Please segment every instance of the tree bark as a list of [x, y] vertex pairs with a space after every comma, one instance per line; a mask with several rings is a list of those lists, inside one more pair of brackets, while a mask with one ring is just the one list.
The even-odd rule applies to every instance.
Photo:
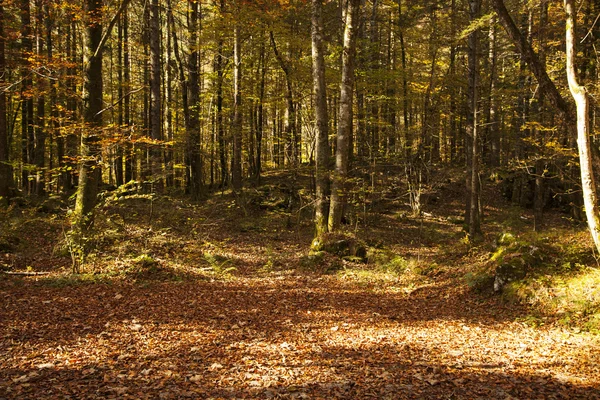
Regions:
[[293, 90], [291, 76], [291, 70], [288, 62], [285, 61], [278, 48], [272, 30], [269, 33], [273, 51], [280, 66], [280, 67], [284, 73], [286, 85], [286, 106], [285, 125], [284, 130], [286, 151], [285, 151], [288, 161], [291, 165], [295, 165], [298, 160], [295, 141], [296, 135], [295, 129], [296, 131], [295, 119], [296, 121], [295, 109], [293, 97]]
[[346, 199], [345, 187], [348, 171], [348, 155], [349, 139], [351, 135], [353, 119], [352, 109], [353, 105], [354, 67], [356, 48], [356, 41], [360, 6], [361, 0], [348, 0], [345, 15], [344, 39], [342, 58], [342, 78], [340, 86], [339, 116], [336, 143], [336, 164], [332, 183], [328, 227], [329, 231], [333, 232], [339, 229], [341, 222]]
[[312, 0], [311, 30], [312, 48], [312, 63], [313, 85], [316, 121], [315, 126], [315, 182], [316, 190], [315, 213], [315, 226], [317, 238], [328, 231], [328, 201], [329, 189], [330, 155], [328, 136], [328, 116], [326, 92], [325, 69], [323, 42], [322, 0]]
[[9, 161], [9, 152], [6, 109], [6, 96], [4, 89], [6, 73], [5, 41], [4, 24], [4, 8], [2, 3], [0, 3], [0, 197], [7, 198], [9, 195], [9, 191], [12, 180], [12, 173]]
[[242, 94], [241, 90], [242, 78], [242, 65], [241, 48], [240, 27], [238, 21], [234, 28], [234, 72], [233, 70], [234, 85], [233, 124], [232, 122], [233, 145], [232, 176], [232, 186], [235, 191], [240, 191], [242, 188], [242, 103]]
[[188, 84], [189, 98], [189, 113], [188, 124], [186, 128], [187, 151], [188, 167], [190, 172], [189, 176], [188, 187], [190, 194], [193, 199], [200, 199], [202, 188], [202, 162], [200, 148], [200, 123], [199, 119], [200, 97], [199, 70], [199, 58], [198, 27], [200, 16], [200, 5], [198, 0], [189, 0], [189, 4], [190, 14], [189, 19], [190, 51], [188, 65], [188, 71], [189, 80]]
[[161, 93], [161, 58], [160, 43], [161, 39], [160, 30], [160, 11], [159, 0], [152, 0], [150, 7], [149, 33], [150, 59], [150, 125], [151, 137], [153, 141], [150, 152], [151, 158], [151, 167], [152, 174], [151, 181], [155, 182], [160, 181], [160, 172], [161, 146], [159, 143], [162, 139], [162, 116]]
[[84, 111], [83, 113], [84, 125], [82, 130], [80, 151], [81, 161], [79, 171], [79, 180], [73, 217], [74, 226], [80, 230], [87, 229], [92, 220], [92, 212], [97, 202], [98, 185], [101, 179], [101, 167], [99, 163], [101, 152], [99, 140], [102, 123], [102, 100], [103, 90], [102, 67], [102, 52], [107, 39], [118, 16], [130, 0], [124, 0], [117, 14], [103, 35], [101, 22], [103, 4], [102, 0], [86, 0], [85, 7], [85, 19], [87, 26], [85, 32], [83, 100]]
[[[478, 28], [469, 34], [468, 43], [468, 71], [469, 75], [468, 80], [468, 93], [469, 111], [467, 115], [467, 136], [469, 136], [471, 144], [471, 151], [470, 168], [467, 187], [469, 193], [467, 219], [469, 226], [469, 235], [472, 240], [477, 238], [481, 235], [480, 210], [479, 150], [479, 134], [477, 113], [478, 109], [478, 58], [477, 54], [478, 48]], [[470, 18], [473, 23], [479, 16], [480, 10], [480, 0], [470, 0]]]
[[600, 251], [600, 212], [598, 208], [598, 203], [596, 191], [596, 187], [592, 164], [592, 156], [590, 142], [589, 119], [589, 98], [586, 88], [578, 82], [575, 63], [576, 52], [575, 47], [576, 41], [575, 36], [576, 14], [576, 9], [573, 0], [565, 0], [564, 4], [566, 15], [566, 60], [567, 77], [570, 90], [576, 104], [577, 116], [576, 122], [577, 128], [577, 142], [578, 146], [583, 196], [588, 226], [597, 251]]
[[21, 107], [21, 136], [22, 164], [22, 178], [21, 187], [29, 193], [31, 193], [30, 171], [34, 164], [34, 147], [35, 139], [33, 115], [34, 115], [34, 105], [32, 93], [31, 94], [32, 84], [30, 58], [33, 53], [33, 48], [31, 22], [30, 0], [21, 0], [20, 6], [21, 24], [21, 49], [22, 67], [21, 74], [22, 78]]

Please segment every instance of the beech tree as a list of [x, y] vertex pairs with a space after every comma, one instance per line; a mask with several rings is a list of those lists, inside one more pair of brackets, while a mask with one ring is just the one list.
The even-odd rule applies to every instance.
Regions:
[[593, 171], [592, 154], [590, 140], [589, 115], [589, 100], [586, 88], [580, 84], [577, 76], [575, 64], [576, 44], [576, 8], [573, 0], [565, 0], [564, 4], [566, 15], [566, 61], [567, 77], [570, 90], [576, 104], [576, 114], [577, 142], [579, 153], [579, 162], [584, 202], [588, 226], [596, 248], [600, 253], [600, 212], [598, 204], [595, 179]]
[[328, 118], [323, 41], [322, 0], [312, 0], [311, 29], [313, 86], [315, 110], [315, 178], [316, 186], [315, 215], [316, 237], [318, 238], [328, 231], [328, 201], [329, 189], [330, 155], [328, 135]]
[[338, 121], [338, 127], [336, 135], [336, 145], [335, 168], [333, 175], [328, 225], [328, 230], [332, 232], [339, 229], [344, 210], [346, 193], [345, 185], [348, 174], [348, 167], [350, 138], [352, 134], [353, 116], [354, 70], [356, 47], [360, 10], [360, 0], [348, 0], [343, 11], [344, 21], [344, 28], [342, 58], [342, 74], [340, 86], [340, 93]]

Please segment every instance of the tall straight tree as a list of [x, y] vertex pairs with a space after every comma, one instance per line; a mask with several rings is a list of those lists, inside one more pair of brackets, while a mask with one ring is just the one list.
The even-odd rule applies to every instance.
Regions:
[[330, 163], [330, 153], [328, 137], [328, 115], [326, 93], [325, 68], [323, 41], [322, 0], [312, 0], [311, 31], [312, 53], [312, 63], [313, 85], [316, 123], [315, 121], [315, 175], [316, 191], [315, 214], [315, 225], [317, 238], [328, 231], [328, 203]]
[[9, 190], [12, 179], [12, 173], [9, 162], [8, 128], [6, 114], [6, 96], [4, 88], [7, 71], [6, 70], [5, 43], [4, 20], [4, 0], [0, 1], [0, 196], [5, 198], [9, 196]]
[[[232, 186], [235, 191], [242, 190], [242, 99], [242, 64], [241, 49], [240, 22], [236, 20], [234, 27], [234, 41], [233, 45], [234, 49], [234, 66], [233, 77], [234, 93], [233, 116], [232, 126], [233, 144], [232, 175]], [[237, 12], [240, 10], [240, 5], [236, 3]]]
[[586, 88], [579, 83], [577, 76], [575, 63], [576, 47], [575, 29], [576, 25], [576, 8], [573, 0], [565, 0], [564, 4], [566, 15], [566, 52], [567, 60], [566, 65], [568, 82], [570, 90], [576, 104], [577, 116], [576, 120], [577, 130], [577, 141], [579, 152], [579, 159], [584, 203], [588, 226], [595, 245], [597, 250], [600, 251], [600, 213], [598, 207], [598, 203], [595, 179], [593, 172], [591, 147], [590, 143], [589, 112], [589, 96]]
[[200, 0], [189, 0], [189, 23], [188, 27], [190, 38], [190, 52], [188, 62], [189, 75], [187, 88], [189, 95], [188, 99], [189, 103], [189, 110], [184, 112], [190, 113], [187, 118], [186, 134], [187, 160], [189, 172], [188, 185], [188, 189], [192, 198], [197, 199], [200, 197], [202, 184], [202, 164], [200, 148], [200, 134], [199, 130], [200, 126], [199, 120], [200, 98], [199, 69], [199, 53], [198, 30], [200, 15]]
[[161, 55], [160, 44], [161, 40], [160, 27], [160, 9], [159, 0], [152, 0], [150, 10], [149, 28], [150, 66], [150, 114], [149, 118], [151, 137], [154, 141], [153, 148], [151, 152], [151, 170], [154, 176], [151, 180], [155, 181], [160, 171], [160, 166], [161, 152], [158, 143], [162, 138], [162, 116], [161, 93]]
[[328, 228], [330, 232], [338, 230], [340, 226], [344, 209], [346, 196], [345, 182], [347, 178], [349, 159], [348, 155], [349, 143], [352, 132], [353, 118], [354, 68], [356, 52], [356, 43], [361, 0], [347, 0], [345, 4], [344, 17], [344, 28], [342, 62], [342, 76], [340, 86], [338, 125], [336, 141], [336, 150], [335, 169], [332, 182]]
[[102, 126], [102, 99], [103, 91], [102, 62], [102, 53], [111, 31], [121, 11], [126, 7], [129, 0], [122, 0], [121, 6], [103, 35], [102, 26], [103, 0], [85, 0], [85, 20], [86, 26], [84, 38], [85, 40], [83, 81], [83, 118], [84, 126], [81, 134], [79, 180], [73, 217], [74, 227], [79, 230], [83, 230], [87, 228], [92, 220], [92, 212], [97, 202], [98, 185], [101, 179], [101, 168], [99, 162], [101, 152], [99, 131]]
[[22, 178], [21, 187], [31, 193], [31, 187], [29, 179], [30, 170], [34, 163], [34, 145], [35, 139], [33, 115], [34, 117], [34, 104], [32, 92], [31, 62], [30, 61], [33, 55], [33, 47], [31, 21], [31, 9], [29, 0], [21, 0], [20, 4], [21, 24], [21, 49], [22, 67], [21, 74], [22, 78], [21, 99], [21, 126], [22, 174]]
[[[473, 239], [481, 235], [480, 214], [480, 191], [479, 168], [479, 138], [478, 117], [477, 115], [478, 107], [478, 33], [479, 29], [477, 28], [470, 33], [468, 40], [468, 99], [469, 107], [467, 117], [467, 139], [471, 145], [470, 170], [467, 179], [467, 185], [469, 198], [467, 202], [467, 219], [469, 226], [469, 236]], [[470, 18], [473, 24], [479, 18], [480, 8], [480, 0], [470, 0]]]

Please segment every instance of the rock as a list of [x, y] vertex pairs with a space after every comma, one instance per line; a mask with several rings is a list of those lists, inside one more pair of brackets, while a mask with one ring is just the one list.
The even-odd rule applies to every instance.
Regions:
[[500, 292], [506, 284], [513, 281], [522, 279], [526, 276], [527, 270], [527, 266], [522, 262], [521, 265], [511, 264], [503, 264], [498, 267], [495, 274], [494, 281], [494, 292]]
[[367, 251], [366, 246], [362, 242], [355, 238], [347, 235], [339, 234], [326, 234], [321, 237], [313, 239], [312, 248], [315, 251], [320, 252], [320, 251], [335, 255], [342, 258], [345, 257], [356, 257], [365, 263], [367, 256]]

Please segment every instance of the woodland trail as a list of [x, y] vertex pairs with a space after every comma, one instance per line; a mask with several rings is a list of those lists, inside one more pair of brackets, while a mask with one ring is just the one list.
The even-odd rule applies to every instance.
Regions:
[[518, 309], [502, 303], [495, 297], [477, 297], [449, 279], [415, 288], [393, 287], [379, 289], [329, 276], [291, 274], [258, 278], [247, 277], [230, 281], [158, 282], [146, 284], [119, 283], [65, 286], [39, 285], [33, 279], [0, 281], [0, 399], [183, 398], [448, 399], [600, 399], [600, 348], [595, 337], [551, 327], [531, 327], [518, 319]]

